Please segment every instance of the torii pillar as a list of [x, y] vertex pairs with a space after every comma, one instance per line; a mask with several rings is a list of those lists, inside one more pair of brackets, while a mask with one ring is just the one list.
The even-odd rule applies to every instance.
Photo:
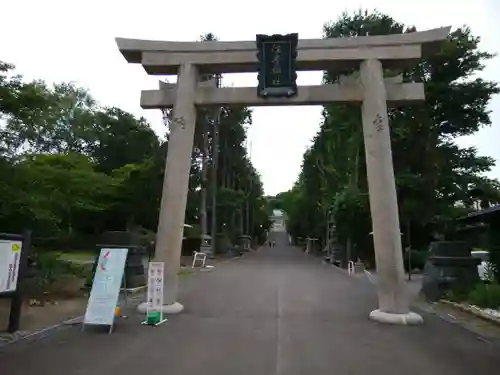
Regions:
[[[165, 314], [173, 314], [183, 311], [183, 305], [177, 301], [178, 291], [178, 272], [180, 268], [180, 260], [184, 225], [191, 165], [191, 159], [196, 123], [196, 109], [194, 103], [198, 81], [198, 74], [196, 66], [189, 64], [184, 64], [179, 67], [173, 116], [170, 128], [167, 157], [163, 185], [154, 261], [163, 262], [165, 267], [164, 278], [164, 284], [169, 287], [164, 288], [163, 305], [162, 310]], [[147, 307], [146, 301], [139, 306], [139, 311], [145, 312]]]
[[400, 231], [399, 215], [391, 146], [390, 131], [387, 112], [386, 92], [381, 61], [376, 59], [364, 60], [360, 65], [360, 80], [363, 87], [364, 96], [362, 106], [362, 121], [366, 159], [370, 206], [373, 230], [374, 248], [380, 250], [375, 252], [377, 275], [377, 288], [379, 304], [379, 308], [370, 313], [370, 319], [386, 323], [417, 325], [423, 323], [422, 316], [409, 311], [404, 270]]

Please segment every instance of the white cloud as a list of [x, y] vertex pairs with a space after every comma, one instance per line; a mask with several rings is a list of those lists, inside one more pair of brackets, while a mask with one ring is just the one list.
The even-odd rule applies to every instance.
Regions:
[[[0, 25], [0, 60], [16, 63], [19, 72], [30, 78], [42, 78], [48, 81], [73, 81], [89, 88], [100, 103], [117, 106], [148, 118], [159, 133], [164, 133], [160, 111], [144, 111], [138, 106], [141, 89], [156, 88], [158, 77], [148, 77], [140, 67], [128, 65], [118, 51], [114, 41], [115, 37], [164, 40], [197, 40], [204, 32], [212, 32], [222, 40], [253, 40], [258, 32], [264, 34], [298, 32], [301, 38], [320, 38], [323, 23], [336, 18], [344, 9], [376, 8], [407, 24], [415, 24], [419, 30], [448, 25], [458, 26], [469, 24], [475, 34], [483, 38], [482, 47], [492, 52], [499, 52], [499, 43], [495, 40], [500, 33], [500, 27], [496, 19], [500, 11], [494, 0], [475, 1], [451, 0], [407, 2], [391, 0], [361, 1], [346, 8], [342, 3], [317, 0], [310, 0], [306, 3], [274, 2], [259, 0], [247, 3], [224, 0], [214, 0], [208, 3], [170, 2], [155, 0], [144, 0], [137, 2], [90, 0], [78, 3], [53, 0], [18, 0], [2, 4], [2, 21]], [[321, 108], [314, 107], [255, 108], [253, 126], [249, 133], [252, 141], [252, 160], [263, 177], [267, 193], [273, 194], [291, 187], [299, 171], [302, 155], [318, 128]], [[500, 149], [497, 145], [500, 134], [500, 98], [496, 97], [491, 105], [494, 126], [459, 142], [477, 146], [481, 153], [500, 159]], [[482, 76], [488, 79], [497, 79], [500, 75], [500, 59], [489, 62]], [[255, 75], [227, 76], [226, 83], [232, 82], [236, 85], [255, 85]], [[298, 81], [303, 84], [320, 83], [321, 73], [301, 73]], [[491, 174], [500, 178], [500, 166]]]

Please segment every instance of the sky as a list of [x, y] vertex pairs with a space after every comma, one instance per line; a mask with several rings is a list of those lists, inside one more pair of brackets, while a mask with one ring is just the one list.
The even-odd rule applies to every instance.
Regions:
[[[408, 25], [415, 25], [419, 31], [449, 25], [456, 27], [469, 25], [474, 34], [482, 38], [481, 48], [493, 53], [500, 53], [500, 3], [495, 0], [425, 0], [412, 1], [388, 0], [344, 1], [310, 0], [303, 2], [256, 0], [249, 2], [214, 0], [208, 2], [143, 0], [139, 1], [97, 0], [74, 2], [59, 0], [17, 0], [3, 3], [0, 25], [0, 60], [16, 64], [17, 72], [29, 79], [41, 78], [49, 82], [72, 81], [89, 89], [95, 98], [103, 105], [116, 106], [149, 120], [153, 128], [160, 134], [166, 133], [159, 110], [141, 110], [139, 103], [141, 90], [157, 88], [160, 77], [147, 75], [140, 65], [128, 64], [116, 48], [115, 37], [178, 41], [197, 41], [205, 32], [213, 32], [221, 41], [254, 40], [256, 34], [281, 34], [298, 32], [300, 38], [321, 38], [323, 23], [336, 19], [342, 12], [361, 8], [370, 10], [377, 9]], [[302, 156], [318, 129], [321, 117], [321, 107], [260, 107], [253, 110], [253, 124], [248, 130], [252, 162], [262, 177], [266, 194], [274, 195], [291, 188], [300, 171]], [[462, 146], [476, 146], [481, 154], [493, 157], [500, 163], [500, 96], [492, 100], [490, 107], [493, 125], [457, 142]], [[225, 75], [223, 85], [256, 86], [256, 74]], [[500, 56], [488, 62], [480, 77], [491, 80], [500, 80]], [[301, 72], [298, 76], [298, 85], [320, 84], [322, 72]], [[500, 179], [500, 164], [489, 175]], [[171, 83], [176, 79], [169, 77]]]

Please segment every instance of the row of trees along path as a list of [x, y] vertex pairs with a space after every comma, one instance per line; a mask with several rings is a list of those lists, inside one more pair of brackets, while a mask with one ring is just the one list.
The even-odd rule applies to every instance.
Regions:
[[[492, 96], [499, 92], [498, 84], [478, 78], [484, 63], [493, 56], [479, 48], [479, 39], [466, 27], [454, 29], [439, 53], [423, 61], [412, 69], [404, 72], [404, 79], [425, 82], [426, 103], [390, 109], [392, 148], [404, 246], [410, 245], [416, 249], [426, 247], [434, 234], [454, 230], [453, 219], [466, 213], [478, 202], [484, 207], [500, 202], [499, 182], [484, 176], [484, 172], [490, 171], [495, 162], [492, 158], [479, 155], [474, 147], [459, 147], [456, 142], [457, 137], [473, 134], [483, 127], [491, 124], [487, 106]], [[300, 176], [291, 190], [278, 194], [272, 206], [285, 209], [288, 215], [288, 227], [294, 237], [317, 237], [324, 245], [328, 211], [333, 211], [337, 226], [337, 233], [341, 243], [349, 247], [353, 259], [359, 257], [373, 264], [373, 251], [366, 171], [360, 112], [358, 108], [347, 104], [324, 106], [322, 122], [310, 148], [304, 154]], [[409, 27], [382, 13], [361, 11], [353, 14], [343, 14], [337, 21], [324, 25], [324, 38], [390, 34], [416, 31], [414, 27]], [[352, 71], [324, 73], [324, 82], [336, 82], [341, 75]]]

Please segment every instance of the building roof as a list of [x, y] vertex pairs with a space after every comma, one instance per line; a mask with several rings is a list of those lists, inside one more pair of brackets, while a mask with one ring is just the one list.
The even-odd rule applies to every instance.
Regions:
[[498, 204], [498, 205], [472, 212], [465, 216], [458, 218], [458, 220], [463, 220], [467, 219], [481, 216], [490, 215], [497, 212], [500, 212], [500, 204]]

